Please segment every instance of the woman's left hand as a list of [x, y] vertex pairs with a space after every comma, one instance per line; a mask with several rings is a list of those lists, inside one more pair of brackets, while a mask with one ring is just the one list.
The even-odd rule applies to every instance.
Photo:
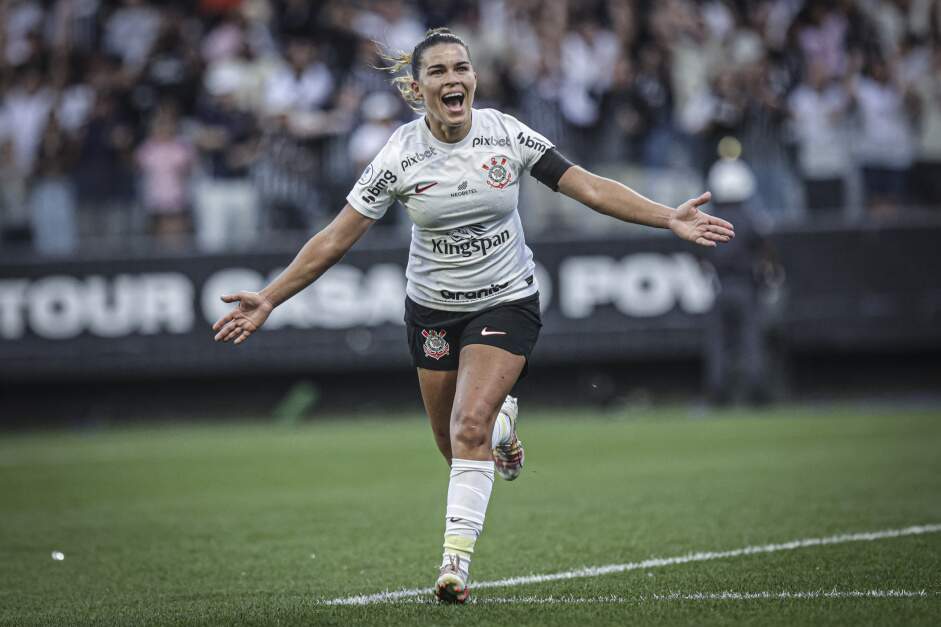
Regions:
[[715, 247], [717, 243], [730, 241], [734, 236], [734, 227], [731, 223], [707, 214], [699, 210], [699, 207], [709, 202], [711, 196], [711, 192], [705, 192], [701, 196], [689, 200], [678, 207], [669, 222], [669, 228], [680, 238], [706, 247]]

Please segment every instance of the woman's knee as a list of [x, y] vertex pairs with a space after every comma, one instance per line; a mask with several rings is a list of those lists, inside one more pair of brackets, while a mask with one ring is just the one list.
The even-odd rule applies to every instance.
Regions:
[[451, 431], [452, 442], [458, 443], [464, 447], [472, 448], [489, 447], [491, 435], [488, 429], [490, 417], [491, 419], [489, 408], [478, 405], [465, 408], [457, 408], [452, 418]]

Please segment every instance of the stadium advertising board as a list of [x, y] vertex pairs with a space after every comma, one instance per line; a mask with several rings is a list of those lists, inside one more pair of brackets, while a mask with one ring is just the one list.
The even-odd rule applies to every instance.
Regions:
[[[405, 248], [363, 249], [353, 251], [312, 286], [276, 310], [261, 334], [237, 349], [213, 343], [209, 325], [231, 306], [220, 301], [220, 294], [260, 288], [290, 260], [290, 254], [121, 259], [5, 264], [0, 268], [0, 372], [8, 379], [27, 379], [51, 374], [89, 376], [247, 372], [262, 368], [307, 371], [396, 367], [408, 365], [403, 321]], [[669, 238], [534, 243], [545, 328], [533, 359], [560, 361], [691, 357], [699, 350], [699, 329], [715, 298], [717, 286], [710, 269], [695, 257], [693, 248]], [[931, 261], [885, 255], [877, 273], [860, 272], [859, 264], [867, 264], [865, 233], [834, 232], [806, 237], [782, 234], [775, 242], [788, 273], [787, 303], [781, 321], [784, 335], [797, 347], [823, 343], [938, 342], [941, 292], [925, 274], [911, 274], [910, 265]], [[878, 234], [879, 247], [904, 250], [917, 230]], [[930, 248], [907, 248], [925, 257], [935, 255]], [[834, 249], [842, 251], [838, 258], [828, 258]]]

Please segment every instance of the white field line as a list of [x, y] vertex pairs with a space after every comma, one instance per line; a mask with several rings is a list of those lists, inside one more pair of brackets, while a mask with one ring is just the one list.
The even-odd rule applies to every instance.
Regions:
[[[938, 592], [929, 592], [925, 590], [837, 590], [741, 592], [727, 591], [716, 593], [679, 593], [640, 595], [633, 597], [626, 597], [618, 595], [605, 595], [594, 597], [582, 597], [569, 595], [551, 596], [541, 596], [527, 595], [504, 597], [472, 597], [467, 603], [479, 605], [501, 605], [516, 604], [539, 605], [597, 605], [638, 604], [648, 602], [693, 601], [794, 600], [833, 599], [880, 599], [903, 598], [924, 598], [940, 596]], [[389, 602], [393, 605], [432, 605], [438, 603], [427, 595], [404, 598]]]
[[759, 592], [745, 593], [728, 591], [719, 593], [694, 593], [690, 594], [674, 593], [663, 595], [651, 595], [651, 599], [660, 601], [683, 600], [699, 601], [726, 600], [794, 599], [845, 598], [907, 598], [937, 596], [937, 592], [929, 592], [923, 589], [915, 591], [899, 590], [877, 590], [853, 590], [845, 591], [837, 590], [821, 591], [805, 591]]
[[[644, 561], [582, 568], [550, 574], [521, 576], [489, 581], [471, 582], [471, 589], [480, 589], [516, 586], [599, 576], [637, 570], [644, 570], [688, 563], [786, 551], [804, 548], [833, 545], [854, 542], [870, 541], [941, 532], [941, 524], [928, 524], [896, 529], [838, 535], [819, 538], [805, 538], [784, 543], [749, 546], [733, 550], [700, 552], [665, 558], [651, 558]], [[358, 595], [321, 601], [325, 605], [364, 605], [372, 603], [387, 602], [414, 597], [426, 597], [432, 592], [431, 588], [417, 588], [383, 592], [367, 595]]]

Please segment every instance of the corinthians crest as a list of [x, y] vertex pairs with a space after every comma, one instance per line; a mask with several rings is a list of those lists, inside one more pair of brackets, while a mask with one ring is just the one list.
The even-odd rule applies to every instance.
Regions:
[[423, 346], [423, 350], [426, 356], [439, 361], [443, 357], [447, 356], [450, 352], [450, 347], [448, 342], [443, 339], [446, 333], [446, 330], [436, 331], [426, 329], [422, 331], [422, 336], [426, 338]]
[[481, 166], [487, 173], [487, 184], [496, 189], [504, 189], [512, 180], [512, 174], [507, 166], [508, 158], [501, 155], [490, 156], [490, 159]]

